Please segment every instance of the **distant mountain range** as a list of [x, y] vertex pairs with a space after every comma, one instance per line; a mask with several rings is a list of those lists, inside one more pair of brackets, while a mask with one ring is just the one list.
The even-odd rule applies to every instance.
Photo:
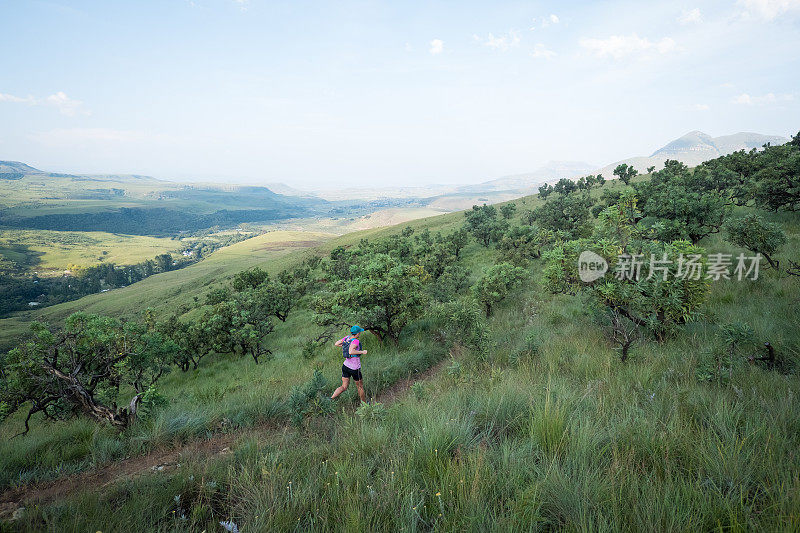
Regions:
[[[614, 168], [621, 163], [632, 165], [643, 174], [651, 165], [660, 170], [667, 159], [677, 160], [694, 167], [705, 161], [740, 150], [760, 149], [766, 142], [775, 145], [789, 142], [787, 137], [744, 132], [718, 137], [712, 137], [700, 131], [692, 131], [668, 143], [648, 156], [633, 157], [612, 163], [601, 168], [582, 161], [551, 161], [533, 172], [506, 176], [475, 184], [461, 186], [433, 184], [428, 186], [359, 188], [359, 197], [366, 199], [389, 198], [414, 198], [429, 199], [433, 204], [449, 210], [478, 203], [502, 201], [518, 196], [534, 193], [541, 184], [564, 178], [573, 178], [600, 173], [607, 178], [612, 178]], [[340, 200], [349, 197], [350, 193], [339, 190], [301, 191], [283, 184], [273, 183], [267, 186], [285, 195], [300, 196], [316, 196], [330, 200]]]
[[42, 172], [24, 163], [12, 161], [0, 161], [0, 180], [16, 180], [21, 179], [24, 175], [34, 173], [39, 173]]
[[554, 179], [579, 177], [591, 173], [596, 167], [585, 162], [573, 161], [551, 161], [533, 172], [522, 174], [506, 176], [474, 185], [461, 186], [456, 189], [460, 192], [488, 192], [516, 190], [523, 190]]
[[[116, 182], [118, 190], [128, 189], [127, 185], [135, 183], [141, 187], [153, 187], [147, 197], [168, 202], [201, 204], [209, 211], [216, 209], [262, 209], [266, 207], [287, 213], [294, 209], [299, 213], [313, 214], [346, 212], [356, 204], [367, 211], [390, 207], [428, 207], [446, 211], [465, 209], [474, 204], [499, 202], [534, 193], [541, 184], [564, 178], [576, 178], [587, 175], [601, 173], [607, 178], [612, 178], [614, 168], [621, 163], [631, 165], [642, 173], [652, 166], [659, 170], [667, 159], [678, 160], [690, 166], [739, 150], [757, 149], [768, 143], [775, 145], [787, 142], [785, 137], [744, 132], [718, 137], [712, 137], [700, 131], [692, 131], [658, 149], [648, 156], [633, 157], [612, 163], [601, 168], [581, 161], [551, 161], [533, 172], [506, 176], [471, 185], [451, 185], [433, 184], [428, 186], [359, 188], [357, 202], [352, 196], [352, 192], [340, 190], [303, 190], [281, 183], [271, 183], [264, 187], [249, 187], [232, 185], [172, 183], [145, 176], [131, 175], [97, 175], [89, 176], [43, 172], [23, 163], [0, 160], [0, 184], [4, 180], [18, 180], [26, 176], [68, 179], [67, 189], [80, 186], [74, 182]], [[103, 191], [92, 189], [91, 194], [96, 196]]]
[[756, 133], [744, 132], [714, 138], [700, 131], [695, 130], [690, 132], [658, 149], [649, 156], [633, 157], [612, 163], [598, 170], [606, 177], [611, 177], [613, 171], [616, 166], [623, 163], [634, 166], [639, 172], [644, 173], [650, 166], [655, 166], [657, 170], [663, 167], [664, 162], [669, 159], [678, 160], [689, 166], [695, 166], [709, 160], [741, 150], [759, 149], [765, 144], [779, 145], [789, 141], [788, 137], [765, 135]]
[[[440, 197], [486, 195], [491, 195], [492, 201], [503, 201], [528, 192], [534, 187], [545, 182], [555, 180], [564, 177], [575, 178], [589, 173], [597, 167], [584, 162], [566, 161], [551, 161], [533, 172], [505, 176], [480, 183], [467, 185], [432, 184], [427, 186], [379, 187], [372, 188], [360, 187], [357, 195], [362, 199], [395, 198], [407, 198], [434, 199]], [[284, 184], [272, 183], [267, 186], [286, 195], [305, 196], [317, 196], [330, 200], [341, 200], [352, 197], [352, 192], [340, 189], [336, 190], [300, 191]], [[497, 193], [505, 193], [501, 200], [497, 200]]]

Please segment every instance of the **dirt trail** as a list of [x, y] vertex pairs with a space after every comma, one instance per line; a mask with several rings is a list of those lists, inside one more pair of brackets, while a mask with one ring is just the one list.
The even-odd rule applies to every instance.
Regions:
[[227, 453], [231, 445], [243, 432], [226, 434], [216, 434], [210, 439], [192, 442], [177, 448], [155, 450], [145, 455], [134, 456], [103, 466], [50, 481], [31, 484], [7, 490], [0, 495], [0, 519], [5, 518], [27, 502], [46, 503], [88, 489], [97, 490], [124, 478], [146, 473], [174, 469], [180, 464], [182, 456], [191, 455], [209, 456]]
[[424, 380], [439, 373], [445, 365], [451, 360], [448, 356], [431, 367], [421, 372], [410, 376], [395, 383], [386, 389], [380, 392], [375, 398], [376, 401], [386, 404], [393, 403], [408, 393], [411, 387], [415, 382]]
[[[35, 483], [7, 490], [0, 494], [0, 520], [10, 518], [15, 511], [29, 502], [46, 503], [84, 491], [91, 490], [95, 491], [123, 479], [154, 472], [168, 471], [178, 467], [181, 463], [183, 457], [213, 457], [230, 453], [232, 445], [243, 436], [289, 428], [288, 424], [271, 422], [263, 425], [227, 433], [216, 433], [210, 439], [192, 441], [181, 446], [151, 451], [147, 454], [130, 457], [96, 468], [50, 481]], [[374, 400], [389, 405], [402, 398], [410, 389], [414, 382], [426, 379], [438, 373], [450, 359], [446, 358], [432, 367], [395, 383], [375, 396]]]

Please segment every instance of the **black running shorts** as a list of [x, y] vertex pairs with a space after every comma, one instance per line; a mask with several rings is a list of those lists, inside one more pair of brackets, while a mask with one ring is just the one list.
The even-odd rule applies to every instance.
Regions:
[[351, 378], [355, 381], [361, 381], [362, 379], [361, 369], [354, 370], [350, 368], [343, 364], [342, 369], [342, 378]]

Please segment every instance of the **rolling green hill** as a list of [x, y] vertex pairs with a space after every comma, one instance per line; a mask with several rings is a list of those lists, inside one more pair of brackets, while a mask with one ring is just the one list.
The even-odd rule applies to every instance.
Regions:
[[139, 235], [166, 235], [218, 226], [229, 227], [246, 222], [269, 222], [288, 219], [327, 216], [358, 216], [389, 207], [423, 206], [415, 199], [376, 199], [364, 202], [357, 199], [330, 202], [316, 197], [280, 195], [265, 187], [249, 186], [175, 183], [142, 176], [127, 176], [111, 175], [93, 176], [47, 173], [18, 162], [0, 161], [0, 174], [6, 177], [0, 181], [0, 226], [27, 229], [71, 231], [99, 231]]
[[[574, 281], [572, 253], [581, 247], [605, 253], [624, 241], [655, 249], [694, 246], [680, 239], [665, 243], [673, 216], [660, 209], [679, 202], [636, 203], [635, 194], [663, 192], [688, 198], [671, 180], [699, 178], [705, 171], [674, 167], [624, 186], [615, 181], [587, 191], [553, 192], [546, 200], [530, 197], [516, 201], [516, 211], [454, 213], [337, 237], [270, 234], [229, 247], [181, 271], [156, 275], [132, 287], [41, 310], [0, 323], [7, 330], [35, 317], [56, 323], [78, 309], [134, 319], [150, 306], [160, 320], [177, 310], [186, 322], [201, 321], [202, 312], [248, 305], [247, 275], [236, 289], [230, 278], [243, 269], [260, 266], [282, 283], [310, 282], [295, 308], [265, 337], [272, 353], [259, 363], [236, 353], [213, 353], [185, 373], [174, 368], [156, 384], [163, 401], [122, 433], [81, 417], [49, 422], [37, 414], [26, 437], [8, 438], [22, 430], [25, 412], [17, 412], [0, 425], [0, 506], [10, 515], [29, 498], [43, 498], [2, 527], [25, 530], [208, 530], [230, 520], [241, 530], [647, 530], [796, 530], [800, 513], [800, 405], [796, 397], [800, 359], [798, 276], [791, 275], [791, 261], [800, 255], [800, 221], [795, 213], [725, 204], [726, 217], [756, 219], [785, 237], [775, 255], [784, 267], [764, 269], [756, 280], [723, 279], [697, 285], [628, 284], [611, 276], [595, 286]], [[393, 342], [365, 333], [364, 382], [371, 403], [358, 406], [350, 389], [333, 406], [326, 400], [340, 378], [341, 351], [330, 343], [344, 333], [344, 326], [316, 345], [327, 309], [344, 318], [397, 293], [424, 302]], [[604, 293], [613, 305], [638, 291], [654, 309], [631, 307], [625, 311], [647, 313], [648, 320], [625, 331], [608, 319]], [[752, 253], [732, 243], [728, 230], [712, 231], [695, 242], [708, 254]], [[457, 253], [440, 257], [436, 232], [449, 237], [467, 222], [471, 238]], [[676, 300], [683, 304], [667, 331], [657, 328]], [[508, 287], [491, 273], [524, 274], [524, 281]], [[545, 235], [540, 248], [526, 248], [525, 236]], [[584, 220], [574, 213], [593, 204], [602, 208]], [[619, 345], [624, 334], [633, 338], [624, 361]], [[302, 271], [311, 256], [325, 257], [324, 264]], [[459, 277], [448, 266], [465, 275], [463, 283], [442, 283]], [[725, 188], [703, 204], [735, 192]], [[797, 155], [788, 148], [774, 152], [791, 159]], [[54, 485], [34, 486], [32, 482], [57, 479]], [[546, 217], [565, 205], [564, 217]], [[366, 311], [358, 321], [381, 319]], [[382, 288], [403, 274], [388, 294]], [[767, 341], [778, 356], [768, 361]], [[530, 224], [529, 208], [540, 208]], [[561, 228], [546, 236], [547, 224]]]

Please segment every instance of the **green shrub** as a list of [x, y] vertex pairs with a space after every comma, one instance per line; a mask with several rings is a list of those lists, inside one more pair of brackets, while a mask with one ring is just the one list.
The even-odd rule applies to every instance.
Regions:
[[301, 386], [293, 387], [289, 395], [288, 404], [292, 422], [297, 425], [301, 424], [304, 418], [310, 417], [321, 414], [328, 414], [334, 411], [333, 405], [329, 396], [327, 395], [328, 383], [321, 371], [315, 370], [311, 380]]
[[432, 310], [430, 314], [437, 326], [441, 328], [450, 344], [459, 344], [484, 350], [487, 344], [488, 338], [486, 322], [476, 300], [465, 298], [437, 305]]
[[517, 350], [510, 353], [509, 357], [509, 361], [513, 366], [517, 366], [524, 361], [530, 359], [539, 355], [542, 346], [542, 342], [540, 339], [540, 332], [537, 330], [532, 330], [527, 333], [520, 346]]
[[420, 401], [426, 400], [428, 396], [428, 392], [424, 383], [425, 382], [418, 381], [413, 383], [411, 387], [411, 391], [415, 398]]
[[156, 411], [168, 404], [168, 399], [155, 388], [156, 387], [151, 386], [141, 396], [139, 407], [137, 413], [137, 417], [142, 420], [147, 420], [151, 419]]
[[729, 220], [725, 225], [728, 241], [756, 253], [762, 254], [773, 268], [778, 268], [778, 262], [774, 257], [781, 247], [787, 243], [787, 236], [779, 225], [765, 221], [761, 216], [751, 214], [747, 216]]
[[358, 409], [357, 408], [356, 413], [363, 421], [382, 421], [386, 416], [386, 408], [381, 402], [374, 402], [370, 403], [366, 402], [362, 402]]
[[463, 369], [462, 364], [458, 361], [453, 360], [451, 364], [447, 367], [447, 371], [448, 375], [452, 377], [457, 379], [461, 377], [463, 373]]

